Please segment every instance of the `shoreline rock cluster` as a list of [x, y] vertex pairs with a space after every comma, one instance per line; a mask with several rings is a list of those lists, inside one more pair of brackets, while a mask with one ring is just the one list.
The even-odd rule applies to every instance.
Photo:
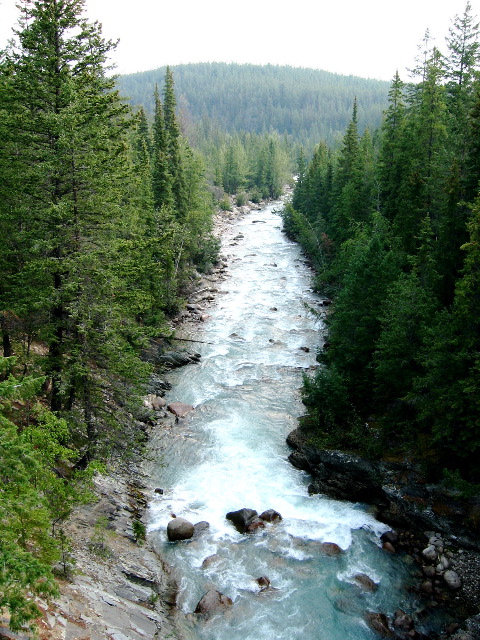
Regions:
[[[437, 633], [432, 633], [429, 638], [452, 638], [456, 640], [480, 640], [480, 542], [478, 522], [476, 514], [479, 507], [478, 498], [468, 498], [437, 485], [427, 484], [421, 471], [409, 462], [393, 462], [381, 461], [374, 463], [347, 452], [319, 449], [310, 442], [307, 434], [299, 428], [289, 434], [287, 442], [293, 450], [288, 459], [295, 467], [308, 472], [313, 478], [308, 490], [311, 494], [322, 493], [332, 498], [366, 503], [375, 507], [377, 519], [395, 528], [382, 536], [383, 549], [387, 552], [407, 554], [411, 557], [417, 572], [417, 585], [414, 589], [426, 604], [423, 614], [427, 616], [439, 608], [449, 614], [454, 621]], [[424, 638], [415, 628], [413, 618], [400, 610], [391, 621], [382, 613], [371, 612], [367, 617], [367, 624], [382, 637], [401, 638]]]

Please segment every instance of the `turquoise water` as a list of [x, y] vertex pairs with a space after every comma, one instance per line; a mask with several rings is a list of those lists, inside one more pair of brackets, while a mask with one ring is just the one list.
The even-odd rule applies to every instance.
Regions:
[[[272, 204], [235, 222], [224, 244], [223, 253], [229, 257], [228, 278], [216, 285], [220, 290], [208, 321], [200, 325], [195, 338], [212, 344], [195, 345], [202, 354], [201, 363], [181, 368], [169, 376], [174, 385], [167, 400], [187, 402], [197, 408], [187, 419], [174, 427], [168, 441], [162, 441], [162, 452], [154, 472], [155, 480], [166, 491], [151, 504], [149, 534], [181, 578], [179, 605], [185, 612], [193, 612], [199, 599], [210, 588], [217, 589], [234, 600], [231, 610], [206, 622], [192, 623], [195, 634], [204, 639], [254, 640], [359, 640], [376, 637], [363, 620], [367, 610], [391, 613], [400, 606], [412, 609], [403, 585], [410, 575], [408, 566], [380, 549], [380, 535], [387, 527], [375, 520], [366, 506], [308, 495], [309, 476], [288, 464], [289, 450], [284, 440], [303, 411], [299, 393], [303, 373], [315, 367], [315, 353], [322, 340], [323, 321], [308, 308], [319, 308], [319, 300], [311, 290], [311, 273], [297, 245], [289, 241], [281, 231], [281, 220]], [[282, 522], [254, 535], [240, 535], [225, 518], [225, 513], [244, 507], [254, 508], [259, 513], [272, 507], [283, 515]], [[172, 512], [193, 522], [208, 521], [211, 528], [198, 540], [174, 544], [166, 542], [166, 527]], [[380, 585], [375, 593], [365, 593], [354, 583], [354, 575], [364, 572]], [[319, 542], [336, 542], [344, 552], [336, 557], [326, 557], [319, 549]], [[273, 588], [261, 593], [255, 579], [267, 575]], [[219, 556], [206, 569], [201, 567], [205, 559], [213, 555]]]

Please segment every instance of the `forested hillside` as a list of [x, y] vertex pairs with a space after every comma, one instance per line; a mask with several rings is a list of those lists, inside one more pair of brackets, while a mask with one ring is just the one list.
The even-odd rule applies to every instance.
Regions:
[[15, 42], [0, 56], [0, 329], [3, 351], [0, 361], [0, 609], [10, 611], [12, 629], [18, 629], [39, 615], [33, 596], [56, 592], [51, 566], [62, 557], [65, 568], [69, 548], [61, 527], [74, 506], [88, 497], [88, 478], [114, 448], [126, 454], [139, 437], [136, 421], [152, 367], [142, 356], [153, 340], [169, 332], [167, 318], [181, 304], [182, 292], [193, 270], [206, 268], [216, 256], [216, 243], [211, 236], [212, 200], [204, 179], [202, 164], [179, 131], [172, 73], [168, 69], [155, 96], [155, 119], [152, 128], [123, 102], [104, 66], [113, 43], [103, 39], [99, 23], [88, 23], [82, 15], [82, 0], [39, 0], [23, 5]]
[[[341, 75], [319, 70], [270, 65], [262, 66], [248, 64], [204, 63], [179, 65], [171, 68], [175, 76], [178, 102], [183, 123], [190, 131], [194, 125], [198, 136], [205, 135], [212, 126], [230, 134], [245, 132], [260, 134], [277, 132], [280, 136], [287, 136], [291, 145], [302, 145], [309, 153], [321, 139], [331, 144], [340, 139], [350, 118], [352, 101], [355, 95], [358, 100], [358, 127], [363, 131], [366, 127], [373, 129], [379, 126], [387, 102], [388, 82]], [[155, 70], [122, 76], [118, 80], [118, 85], [122, 93], [130, 98], [132, 105], [142, 105], [148, 113], [153, 113], [153, 89], [165, 73], [164, 67]]]
[[309, 411], [304, 424], [318, 445], [356, 450], [371, 456], [412, 456], [423, 463], [432, 478], [446, 477], [476, 483], [480, 482], [480, 247], [479, 144], [480, 125], [479, 28], [468, 4], [464, 15], [456, 17], [443, 53], [426, 41], [427, 54], [416, 70], [416, 84], [406, 84], [396, 75], [391, 86], [386, 116], [379, 137], [359, 133], [356, 103], [339, 152], [320, 143], [309, 165], [301, 164], [292, 204], [285, 210], [286, 229], [303, 243], [317, 270], [317, 288], [333, 297], [332, 311], [328, 315], [329, 336], [320, 355], [321, 366], [315, 378], [305, 380], [304, 398]]

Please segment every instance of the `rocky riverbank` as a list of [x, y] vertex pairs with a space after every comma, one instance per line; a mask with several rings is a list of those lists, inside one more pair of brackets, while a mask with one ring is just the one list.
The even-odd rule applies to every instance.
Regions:
[[[375, 508], [377, 518], [396, 529], [383, 539], [385, 552], [408, 554], [417, 567], [417, 591], [425, 602], [424, 615], [439, 608], [449, 612], [454, 621], [438, 633], [432, 634], [432, 638], [453, 638], [457, 640], [480, 640], [480, 502], [478, 497], [467, 497], [458, 492], [440, 485], [427, 483], [421, 468], [410, 461], [379, 461], [374, 463], [352, 454], [340, 451], [319, 449], [312, 444], [307, 434], [296, 428], [286, 439], [293, 451], [288, 459], [294, 466], [311, 474], [310, 494], [321, 493], [337, 499], [367, 503]], [[385, 637], [417, 637], [413, 624], [408, 619], [403, 630], [395, 627], [395, 620], [373, 618], [371, 627]]]
[[[129, 451], [128, 461], [118, 458], [110, 460], [107, 475], [96, 475], [94, 482], [97, 501], [76, 509], [64, 528], [67, 539], [64, 566], [59, 567], [60, 597], [48, 603], [37, 601], [44, 616], [38, 621], [38, 636], [40, 640], [138, 640], [163, 639], [192, 640], [191, 632], [183, 614], [176, 609], [177, 582], [172, 570], [149, 544], [148, 536], [144, 538], [149, 500], [156, 491], [145, 471], [149, 454], [148, 441], [154, 432], [170, 430], [188, 409], [186, 405], [168, 408], [163, 398], [168, 382], [168, 374], [154, 375], [144, 399], [145, 413], [136, 423], [142, 444], [134, 451]], [[208, 307], [216, 298], [216, 282], [225, 278], [226, 260], [222, 256], [208, 274], [197, 275], [192, 279], [187, 303], [171, 324], [181, 336], [193, 336], [196, 326], [208, 318]], [[198, 361], [199, 356], [184, 347], [190, 343], [179, 341], [171, 348], [160, 342], [153, 345], [146, 357], [164, 370]], [[217, 213], [214, 230], [218, 237], [225, 236], [229, 244], [237, 241], [229, 231], [234, 221], [261, 205], [251, 204]], [[8, 631], [8, 617], [0, 618], [0, 638], [26, 640], [31, 636]]]

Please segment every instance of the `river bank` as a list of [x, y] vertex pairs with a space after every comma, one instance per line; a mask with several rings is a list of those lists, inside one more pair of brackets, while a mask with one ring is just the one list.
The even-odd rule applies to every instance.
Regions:
[[[384, 547], [388, 553], [406, 554], [417, 568], [417, 581], [414, 587], [425, 603], [423, 618], [441, 609], [447, 612], [453, 621], [430, 637], [460, 640], [480, 640], [480, 540], [478, 536], [478, 497], [468, 497], [451, 488], [427, 483], [420, 467], [408, 460], [391, 462], [384, 460], [372, 462], [347, 452], [318, 449], [312, 444], [308, 434], [298, 428], [289, 434], [287, 442], [293, 451], [288, 458], [292, 465], [309, 473], [311, 477], [310, 493], [327, 495], [335, 499], [362, 502], [373, 506], [377, 519], [393, 527], [395, 533], [384, 539]], [[384, 632], [388, 635], [388, 625]], [[390, 627], [395, 626], [392, 619]]]
[[[59, 578], [60, 597], [50, 602], [36, 601], [44, 616], [38, 622], [38, 636], [40, 640], [136, 640], [173, 638], [179, 640], [191, 640], [183, 614], [175, 608], [178, 584], [171, 568], [142, 535], [147, 523], [147, 509], [155, 491], [147, 472], [150, 439], [154, 433], [171, 430], [178, 418], [166, 409], [162, 401], [163, 389], [157, 377], [145, 397], [145, 417], [137, 421], [138, 434], [135, 440], [141, 444], [128, 452], [127, 459], [119, 455], [109, 461], [107, 474], [95, 476], [94, 491], [98, 498], [96, 502], [77, 508], [64, 527], [68, 540], [61, 572], [66, 574]], [[172, 327], [180, 334], [194, 331], [195, 325], [206, 320], [203, 308], [215, 299], [215, 284], [224, 277], [226, 263], [221, 256], [218, 263], [205, 275], [197, 275], [191, 282], [187, 306], [172, 320]], [[215, 234], [220, 238], [235, 220], [260, 206], [251, 203], [240, 208], [232, 207], [232, 211], [220, 211], [215, 218]], [[0, 618], [0, 639], [25, 640], [31, 636], [8, 631], [8, 617]], [[177, 349], [181, 354], [188, 343], [179, 341]]]

